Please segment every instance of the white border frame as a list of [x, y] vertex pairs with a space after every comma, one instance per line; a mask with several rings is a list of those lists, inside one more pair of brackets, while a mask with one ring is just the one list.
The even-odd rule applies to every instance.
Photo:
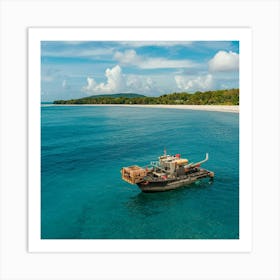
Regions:
[[[280, 279], [280, 205], [279, 149], [280, 137], [280, 98], [279, 93], [280, 59], [279, 55], [280, 43], [280, 4], [278, 0], [245, 0], [241, 1], [231, 0], [218, 1], [214, 0], [163, 0], [134, 0], [128, 1], [110, 0], [59, 0], [55, 1], [45, 0], [36, 1], [24, 0], [0, 0], [0, 90], [0, 147], [0, 279], [11, 280], [19, 279], [40, 280], [63, 279], [68, 280], [119, 279], [123, 280], [142, 279], [166, 280], [170, 279], [213, 280], [261, 280], [266, 279], [273, 280]], [[159, 26], [238, 27], [246, 26], [252, 28], [253, 62], [253, 187], [253, 241], [251, 253], [221, 253], [153, 254], [96, 254], [90, 253], [62, 254], [50, 253], [30, 254], [27, 250], [27, 76], [27, 28], [33, 26], [74, 26], [78, 27], [95, 26], [150, 26], [155, 25]], [[269, 168], [274, 176], [262, 178], [264, 163], [270, 163]]]
[[[251, 30], [247, 28], [195, 28], [173, 27], [151, 28], [123, 28], [29, 28], [28, 52], [29, 74], [28, 78], [29, 90], [29, 164], [28, 172], [29, 180], [29, 231], [28, 244], [29, 252], [158, 252], [250, 252], [252, 243], [252, 149], [248, 149], [252, 142], [252, 91], [251, 87], [252, 81], [252, 61]], [[49, 40], [56, 41], [89, 41], [93, 40], [102, 41], [126, 41], [130, 40], [145, 41], [188, 41], [235, 40], [240, 42], [240, 171], [240, 185], [239, 189], [240, 195], [240, 225], [239, 232], [241, 237], [237, 240], [44, 240], [40, 239], [40, 130], [40, 57], [40, 42]]]

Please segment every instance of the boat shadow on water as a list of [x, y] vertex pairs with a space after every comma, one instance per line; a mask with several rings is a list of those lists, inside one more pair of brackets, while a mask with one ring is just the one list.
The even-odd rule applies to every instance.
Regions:
[[192, 200], [193, 195], [197, 195], [197, 192], [205, 191], [206, 189], [210, 190], [214, 181], [207, 181], [198, 181], [190, 185], [173, 190], [163, 192], [159, 192], [149, 193], [141, 192], [136, 195], [130, 197], [128, 201], [124, 203], [128, 210], [132, 213], [136, 213], [147, 217], [149, 216], [161, 214], [161, 213], [166, 211], [171, 208], [176, 207], [179, 203], [183, 203], [187, 200]]

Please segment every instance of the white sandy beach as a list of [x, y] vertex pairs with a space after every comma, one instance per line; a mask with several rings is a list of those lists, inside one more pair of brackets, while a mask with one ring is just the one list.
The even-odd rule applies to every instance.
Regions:
[[194, 110], [213, 111], [222, 112], [239, 113], [239, 106], [237, 105], [159, 105], [161, 104], [156, 105], [152, 105], [128, 104], [76, 104], [51, 104], [51, 106], [109, 106], [130, 107], [137, 107], [158, 108], [178, 109], [189, 110]]

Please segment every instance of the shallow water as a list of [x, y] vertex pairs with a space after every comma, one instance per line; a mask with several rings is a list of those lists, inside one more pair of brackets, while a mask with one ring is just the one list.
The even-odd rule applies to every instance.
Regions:
[[[235, 239], [239, 237], [239, 114], [186, 110], [147, 108], [81, 106], [83, 107], [65, 106], [41, 106], [41, 235], [43, 239], [216, 239]], [[145, 166], [162, 154], [165, 147], [170, 155], [178, 153], [194, 162], [205, 158], [205, 153], [209, 152], [209, 161], [202, 166], [215, 172], [215, 179], [211, 185], [207, 179], [191, 186], [168, 192], [147, 194], [141, 193], [137, 186], [131, 185], [121, 180], [120, 171], [121, 167], [134, 164]]]

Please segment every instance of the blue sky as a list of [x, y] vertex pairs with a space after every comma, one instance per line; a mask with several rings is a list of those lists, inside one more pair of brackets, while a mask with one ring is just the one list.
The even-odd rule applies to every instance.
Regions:
[[101, 42], [95, 41], [41, 41], [41, 101], [51, 101], [61, 99], [69, 99], [101, 94], [124, 93], [130, 92], [143, 94], [149, 96], [157, 96], [168, 93], [177, 92], [190, 92], [232, 88], [239, 88], [239, 41], [153, 41], [125, 41], [105, 41]]

